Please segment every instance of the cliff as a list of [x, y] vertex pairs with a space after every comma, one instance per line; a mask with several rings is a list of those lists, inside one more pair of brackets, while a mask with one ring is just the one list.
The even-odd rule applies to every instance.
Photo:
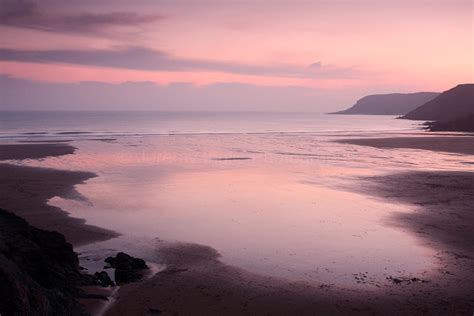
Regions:
[[333, 113], [331, 114], [355, 114], [378, 115], [403, 115], [431, 100], [439, 95], [438, 93], [428, 92], [418, 92], [420, 93], [400, 94], [402, 93], [373, 95], [366, 96], [357, 101], [353, 106], [346, 110]]
[[71, 244], [67, 243], [64, 236], [56, 232], [45, 231], [31, 226], [24, 220], [11, 213], [0, 209], [0, 315], [85, 315], [75, 298], [82, 294], [78, 287], [89, 280], [80, 273], [78, 257], [74, 252]]
[[427, 124], [429, 131], [445, 131], [468, 132], [474, 132], [474, 115], [470, 115], [465, 117], [460, 118], [450, 121], [446, 122], [442, 121], [434, 122], [428, 122]]
[[444, 122], [453, 121], [474, 114], [474, 84], [462, 84], [444, 92], [432, 100], [424, 104], [410, 112], [403, 117], [405, 119], [418, 120], [435, 121]]

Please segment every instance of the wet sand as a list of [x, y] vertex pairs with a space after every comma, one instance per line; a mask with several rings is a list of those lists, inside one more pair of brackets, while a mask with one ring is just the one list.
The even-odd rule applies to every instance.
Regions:
[[438, 136], [416, 137], [377, 138], [351, 139], [340, 140], [336, 142], [356, 145], [367, 146], [379, 148], [394, 149], [399, 148], [420, 149], [434, 151], [474, 155], [474, 136], [462, 135], [464, 136]]
[[0, 145], [0, 160], [11, 160], [34, 159], [39, 159], [48, 157], [53, 156], [58, 156], [70, 154], [73, 154], [76, 148], [70, 145], [66, 144], [62, 144], [55, 141], [54, 143], [42, 144], [37, 143], [33, 144], [4, 144]]
[[[156, 261], [168, 265], [168, 269], [143, 282], [123, 286], [118, 293], [118, 301], [108, 310], [108, 315], [177, 315], [197, 314], [216, 315], [269, 314], [273, 315], [354, 314], [436, 314], [440, 315], [471, 314], [474, 309], [474, 264], [473, 238], [474, 224], [472, 208], [474, 202], [473, 173], [432, 173], [406, 172], [408, 173], [358, 179], [362, 183], [358, 190], [376, 197], [419, 206], [418, 211], [411, 214], [394, 215], [388, 223], [419, 237], [420, 241], [438, 250], [440, 269], [429, 273], [422, 279], [412, 280], [400, 278], [375, 290], [371, 288], [354, 290], [335, 287], [330, 284], [308, 284], [258, 275], [220, 262], [218, 253], [210, 247], [194, 244], [164, 244], [157, 250]], [[32, 224], [38, 227], [63, 233], [75, 246], [113, 237], [113, 232], [85, 224], [83, 220], [71, 218], [61, 209], [47, 205], [45, 201], [54, 196], [82, 198], [74, 190], [74, 185], [90, 179], [95, 174], [16, 166], [9, 164], [0, 164], [0, 207], [8, 209], [25, 218]], [[440, 150], [435, 146], [430, 150]]]
[[397, 224], [403, 228], [408, 228], [416, 233], [418, 237], [424, 240], [432, 247], [444, 248], [460, 257], [474, 257], [474, 172], [458, 172], [450, 171], [442, 172], [419, 171], [415, 172], [407, 172], [374, 177], [361, 178], [362, 184], [360, 192], [368, 195], [372, 195], [398, 203], [407, 203], [417, 206], [414, 212], [393, 215], [393, 224]]
[[107, 315], [147, 315], [158, 313], [165, 315], [187, 315], [194, 314], [217, 315], [342, 315], [417, 315], [421, 314], [448, 315], [471, 312], [472, 306], [465, 290], [457, 294], [453, 285], [453, 292], [448, 292], [435, 281], [424, 283], [418, 281], [395, 284], [375, 290], [354, 290], [338, 288], [329, 284], [311, 285], [300, 282], [293, 282], [254, 274], [220, 263], [214, 250], [208, 247], [190, 244], [180, 244], [162, 250], [162, 254], [171, 265], [169, 269], [142, 283], [128, 285], [120, 289], [117, 303], [108, 311]]
[[[437, 251], [438, 270], [433, 273], [431, 284], [428, 288], [431, 296], [436, 297], [436, 301], [459, 306], [466, 305], [466, 313], [474, 312], [474, 172], [443, 172], [417, 171], [392, 174], [382, 176], [361, 178], [360, 192], [397, 203], [404, 203], [417, 206], [413, 212], [407, 213], [393, 214], [387, 224], [394, 226], [411, 234], [416, 235], [420, 242]], [[456, 310], [460, 314], [462, 310]]]
[[[58, 196], [81, 199], [82, 197], [74, 190], [74, 186], [96, 176], [88, 172], [78, 172], [50, 169], [21, 166], [5, 163], [0, 163], [0, 208], [6, 209], [25, 219], [32, 225], [42, 229], [57, 231], [63, 234], [69, 242], [76, 246], [96, 241], [106, 240], [118, 235], [114, 232], [106, 229], [85, 224], [85, 220], [71, 217], [61, 209], [47, 204], [48, 199]], [[32, 144], [9, 145], [0, 145], [0, 151], [2, 159], [35, 159], [74, 153], [75, 147], [64, 144]]]

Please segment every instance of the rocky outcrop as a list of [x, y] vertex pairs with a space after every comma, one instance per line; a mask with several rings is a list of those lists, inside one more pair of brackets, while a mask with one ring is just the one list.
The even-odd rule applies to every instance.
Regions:
[[337, 112], [330, 114], [355, 114], [378, 115], [403, 115], [413, 110], [436, 97], [440, 93], [428, 92], [420, 92], [418, 93], [414, 93], [404, 94], [400, 93], [388, 94], [372, 95], [366, 96], [357, 101], [353, 106], [346, 110]]
[[0, 298], [0, 315], [85, 315], [75, 298], [82, 294], [78, 287], [85, 282], [90, 282], [90, 278], [85, 277], [80, 273], [78, 257], [74, 252], [71, 244], [66, 241], [63, 235], [56, 232], [45, 231], [31, 226], [24, 220], [11, 213], [0, 209]]
[[105, 259], [105, 262], [115, 269], [115, 280], [117, 284], [121, 284], [138, 281], [142, 279], [144, 275], [149, 269], [144, 260], [137, 258], [135, 258], [125, 253], [121, 252], [114, 257], [109, 257]]
[[468, 132], [474, 132], [474, 115], [470, 115], [465, 117], [459, 118], [451, 121], [445, 122], [441, 121], [433, 122], [427, 122], [426, 124], [427, 128], [431, 131], [445, 131]]
[[96, 272], [93, 277], [94, 282], [95, 284], [103, 287], [114, 286], [115, 286], [115, 284], [111, 279], [107, 272], [103, 271], [99, 272]]
[[[79, 288], [85, 285], [106, 286], [116, 286], [105, 270], [92, 275], [81, 273], [78, 257], [73, 248], [60, 233], [42, 230], [29, 225], [25, 220], [0, 208], [0, 315], [87, 315], [76, 299], [78, 298], [107, 299], [105, 296], [88, 294]], [[111, 267], [115, 268], [115, 279], [118, 284], [140, 281], [149, 269], [144, 260], [120, 252], [114, 257], [110, 257], [105, 260]]]
[[419, 120], [434, 121], [447, 122], [474, 115], [474, 84], [462, 84], [444, 92], [435, 98], [412, 111], [404, 116], [403, 119]]

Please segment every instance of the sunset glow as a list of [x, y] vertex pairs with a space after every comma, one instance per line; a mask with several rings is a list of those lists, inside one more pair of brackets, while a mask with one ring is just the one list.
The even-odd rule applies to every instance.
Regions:
[[353, 99], [367, 92], [410, 91], [443, 91], [459, 82], [471, 82], [473, 78], [472, 15], [474, 11], [470, 0], [442, 1], [435, 0], [401, 1], [259, 1], [255, 2], [237, 1], [222, 3], [214, 1], [141, 1], [131, 4], [124, 1], [81, 1], [81, 5], [50, 0], [36, 3], [25, 1], [4, 1], [0, 32], [3, 40], [0, 49], [0, 74], [16, 78], [45, 82], [68, 83], [87, 81], [113, 83], [148, 81], [163, 85], [180, 82], [202, 85], [221, 83], [242, 83], [260, 86], [301, 86], [327, 91], [346, 90]]

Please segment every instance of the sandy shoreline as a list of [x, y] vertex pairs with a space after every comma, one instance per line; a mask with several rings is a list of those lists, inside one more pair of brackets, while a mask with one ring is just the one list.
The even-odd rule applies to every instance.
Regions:
[[[294, 314], [309, 315], [317, 312], [323, 314], [470, 314], [474, 309], [474, 266], [473, 233], [474, 223], [471, 205], [474, 205], [474, 172], [434, 174], [414, 172], [407, 173], [360, 179], [362, 191], [366, 194], [419, 206], [419, 210], [412, 214], [394, 217], [392, 225], [397, 225], [439, 251], [440, 266], [445, 268], [434, 272], [426, 283], [417, 282], [388, 285], [375, 290], [354, 290], [335, 287], [329, 284], [313, 285], [257, 275], [220, 262], [218, 253], [210, 247], [193, 244], [169, 244], [157, 250], [157, 261], [168, 265], [169, 269], [143, 282], [126, 285], [120, 289], [118, 300], [106, 315], [147, 315], [160, 313], [166, 315], [204, 313], [208, 315], [228, 315], [257, 314], [290, 315]], [[74, 192], [74, 186], [96, 175], [91, 173], [24, 167], [3, 163], [0, 167], [0, 190], [2, 194], [0, 207], [10, 210], [40, 228], [60, 231], [75, 246], [115, 237], [115, 232], [84, 224], [84, 220], [72, 218], [59, 208], [47, 205], [46, 201], [54, 196], [71, 196]], [[74, 148], [66, 144], [23, 144], [16, 147], [0, 145], [0, 151], [10, 159], [21, 159], [63, 155], [74, 152]], [[446, 142], [422, 142], [418, 136], [413, 142], [388, 138], [383, 148], [396, 148], [398, 143], [406, 144], [401, 148], [417, 148], [469, 154], [474, 137], [465, 137], [457, 142], [458, 136]], [[382, 139], [363, 139], [363, 143], [374, 142], [381, 147]], [[447, 199], [440, 198], [441, 192]]]
[[474, 155], [474, 136], [459, 135], [461, 136], [437, 136], [415, 137], [378, 138], [345, 139], [336, 142], [355, 145], [368, 146], [377, 148], [394, 149], [400, 148], [417, 149], [463, 154]]
[[[0, 192], [2, 192], [0, 199], [0, 207], [8, 210], [25, 219], [32, 225], [45, 230], [54, 230], [63, 234], [69, 242], [76, 246], [115, 237], [118, 233], [102, 228], [85, 224], [85, 220], [69, 216], [68, 213], [56, 207], [47, 204], [48, 200], [56, 196], [65, 197], [78, 197], [73, 187], [95, 176], [95, 174], [88, 172], [78, 172], [50, 169], [21, 166], [5, 163], [0, 163]], [[29, 158], [33, 159], [72, 154], [76, 148], [65, 144], [23, 144], [19, 145], [0, 145], [0, 149], [2, 160], [9, 159], [15, 159], [19, 160]]]
[[76, 148], [71, 145], [54, 142], [55, 143], [43, 144], [4, 144], [0, 145], [0, 160], [14, 160], [33, 159], [37, 159], [55, 156], [60, 156], [75, 153]]

